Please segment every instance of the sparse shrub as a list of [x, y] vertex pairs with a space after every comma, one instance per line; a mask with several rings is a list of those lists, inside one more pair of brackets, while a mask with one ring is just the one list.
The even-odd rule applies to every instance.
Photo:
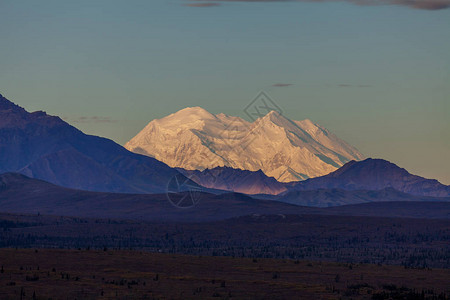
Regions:
[[39, 276], [35, 274], [32, 276], [28, 276], [27, 274], [26, 279], [26, 281], [37, 281], [39, 280]]
[[340, 276], [338, 273], [335, 277], [335, 281], [336, 283], [340, 282]]

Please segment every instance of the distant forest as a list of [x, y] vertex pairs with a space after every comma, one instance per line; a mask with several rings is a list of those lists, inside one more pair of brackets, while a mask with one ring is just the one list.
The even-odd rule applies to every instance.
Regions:
[[77, 249], [125, 249], [144, 250], [154, 252], [199, 255], [263, 258], [280, 258], [298, 260], [304, 259], [326, 261], [401, 265], [407, 268], [450, 268], [450, 222], [446, 220], [329, 216], [307, 215], [287, 215], [247, 216], [221, 221], [205, 223], [156, 223], [99, 219], [89, 219], [32, 215], [0, 214], [0, 247], [19, 248], [54, 248]]

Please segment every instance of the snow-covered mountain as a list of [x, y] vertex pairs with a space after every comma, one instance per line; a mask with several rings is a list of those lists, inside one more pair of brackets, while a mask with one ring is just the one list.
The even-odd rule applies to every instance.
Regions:
[[221, 114], [214, 115], [199, 107], [189, 107], [163, 118], [151, 121], [146, 127], [125, 145], [128, 150], [153, 157], [173, 167], [177, 167], [189, 170], [199, 170], [210, 169], [220, 166], [226, 166], [238, 169], [253, 171], [262, 170], [265, 174], [282, 182], [298, 181], [327, 174], [335, 170], [351, 160], [360, 160], [364, 157], [356, 149], [337, 137], [329, 131], [307, 119], [302, 121], [292, 121], [274, 110], [251, 123], [240, 118]]

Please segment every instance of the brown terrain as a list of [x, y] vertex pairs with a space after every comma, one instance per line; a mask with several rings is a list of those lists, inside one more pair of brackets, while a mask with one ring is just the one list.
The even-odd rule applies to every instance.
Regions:
[[1, 271], [0, 276], [0, 299], [7, 299], [434, 299], [439, 296], [443, 299], [450, 293], [448, 282], [450, 270], [436, 269], [408, 269], [398, 266], [338, 263], [281, 259], [263, 259], [195, 256], [141, 252], [137, 251], [83, 250], [67, 250], [31, 249], [27, 250], [1, 249], [0, 254]]

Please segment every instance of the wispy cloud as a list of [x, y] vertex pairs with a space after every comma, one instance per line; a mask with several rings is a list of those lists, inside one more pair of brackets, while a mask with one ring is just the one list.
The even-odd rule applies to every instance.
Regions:
[[220, 5], [220, 2], [250, 2], [255, 3], [259, 2], [270, 3], [293, 2], [323, 2], [346, 1], [358, 5], [374, 6], [379, 5], [397, 5], [406, 6], [412, 8], [424, 10], [439, 10], [446, 9], [450, 8], [450, 0], [215, 0], [214, 3], [209, 0], [188, 0], [192, 2], [185, 5], [193, 7], [205, 7], [216, 6]]
[[288, 87], [294, 85], [290, 83], [277, 83], [272, 85], [274, 87]]
[[403, 5], [418, 9], [431, 10], [438, 10], [450, 8], [450, 1], [446, 0], [428, 0], [430, 1], [422, 0], [392, 0], [392, 4]]
[[119, 121], [114, 119], [113, 119], [110, 117], [90, 116], [80, 116], [78, 117], [63, 117], [64, 120], [69, 122], [78, 123], [115, 123]]

